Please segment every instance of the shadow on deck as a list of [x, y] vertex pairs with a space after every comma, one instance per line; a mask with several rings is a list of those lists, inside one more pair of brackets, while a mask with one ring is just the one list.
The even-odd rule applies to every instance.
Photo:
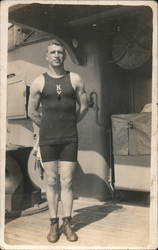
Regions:
[[77, 231], [82, 228], [90, 224], [103, 219], [104, 218], [110, 213], [119, 209], [122, 209], [123, 207], [114, 203], [107, 203], [103, 205], [98, 205], [90, 206], [89, 208], [89, 206], [82, 208], [74, 210], [75, 215], [74, 215], [73, 219], [74, 225], [74, 230]]

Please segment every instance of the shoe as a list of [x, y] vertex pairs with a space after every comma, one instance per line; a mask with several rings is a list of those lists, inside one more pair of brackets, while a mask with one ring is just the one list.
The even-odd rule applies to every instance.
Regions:
[[65, 235], [68, 241], [77, 241], [78, 239], [78, 237], [76, 233], [75, 233], [71, 223], [72, 218], [71, 217], [71, 216], [67, 217], [64, 217], [63, 220], [62, 231]]
[[48, 234], [47, 239], [48, 241], [54, 243], [58, 241], [59, 237], [59, 218], [54, 218], [49, 220], [51, 220], [50, 230]]

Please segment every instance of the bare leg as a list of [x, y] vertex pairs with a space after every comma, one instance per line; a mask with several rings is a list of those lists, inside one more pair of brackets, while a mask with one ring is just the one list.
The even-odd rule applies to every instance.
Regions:
[[62, 231], [65, 235], [68, 241], [76, 241], [78, 240], [78, 236], [77, 235], [74, 231], [71, 221], [72, 208], [73, 204], [72, 182], [73, 175], [75, 168], [76, 163], [74, 162], [67, 162], [61, 161], [60, 164], [60, 173], [61, 191], [61, 199], [63, 207], [63, 213], [64, 215], [63, 220]]
[[61, 161], [59, 162], [60, 170], [60, 174], [61, 192], [61, 202], [62, 200], [63, 211], [64, 217], [71, 216], [73, 203], [72, 183], [72, 179], [76, 164], [75, 162]]
[[55, 218], [57, 217], [58, 205], [59, 194], [58, 185], [58, 165], [57, 161], [52, 161], [50, 162], [45, 162], [43, 163], [46, 175], [46, 192], [48, 204], [49, 210], [50, 218]]

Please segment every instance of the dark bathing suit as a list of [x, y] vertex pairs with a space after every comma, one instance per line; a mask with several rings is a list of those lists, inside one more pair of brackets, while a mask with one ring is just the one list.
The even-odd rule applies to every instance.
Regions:
[[39, 142], [42, 160], [44, 162], [52, 161], [56, 160], [67, 161], [77, 161], [78, 138], [77, 131], [76, 106], [76, 94], [72, 86], [70, 78], [70, 72], [66, 72], [65, 76], [58, 78], [54, 78], [50, 76], [46, 73], [43, 74], [45, 83], [43, 90], [41, 94], [42, 114], [40, 129], [39, 138]]

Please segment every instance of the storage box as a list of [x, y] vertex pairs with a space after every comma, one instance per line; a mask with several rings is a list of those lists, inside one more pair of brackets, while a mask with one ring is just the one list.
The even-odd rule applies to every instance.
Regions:
[[130, 114], [112, 115], [111, 120], [112, 118], [112, 138], [114, 161], [114, 168], [115, 188], [118, 189], [136, 190], [141, 191], [150, 191], [150, 162], [151, 140], [151, 113], [138, 113], [136, 114]]

